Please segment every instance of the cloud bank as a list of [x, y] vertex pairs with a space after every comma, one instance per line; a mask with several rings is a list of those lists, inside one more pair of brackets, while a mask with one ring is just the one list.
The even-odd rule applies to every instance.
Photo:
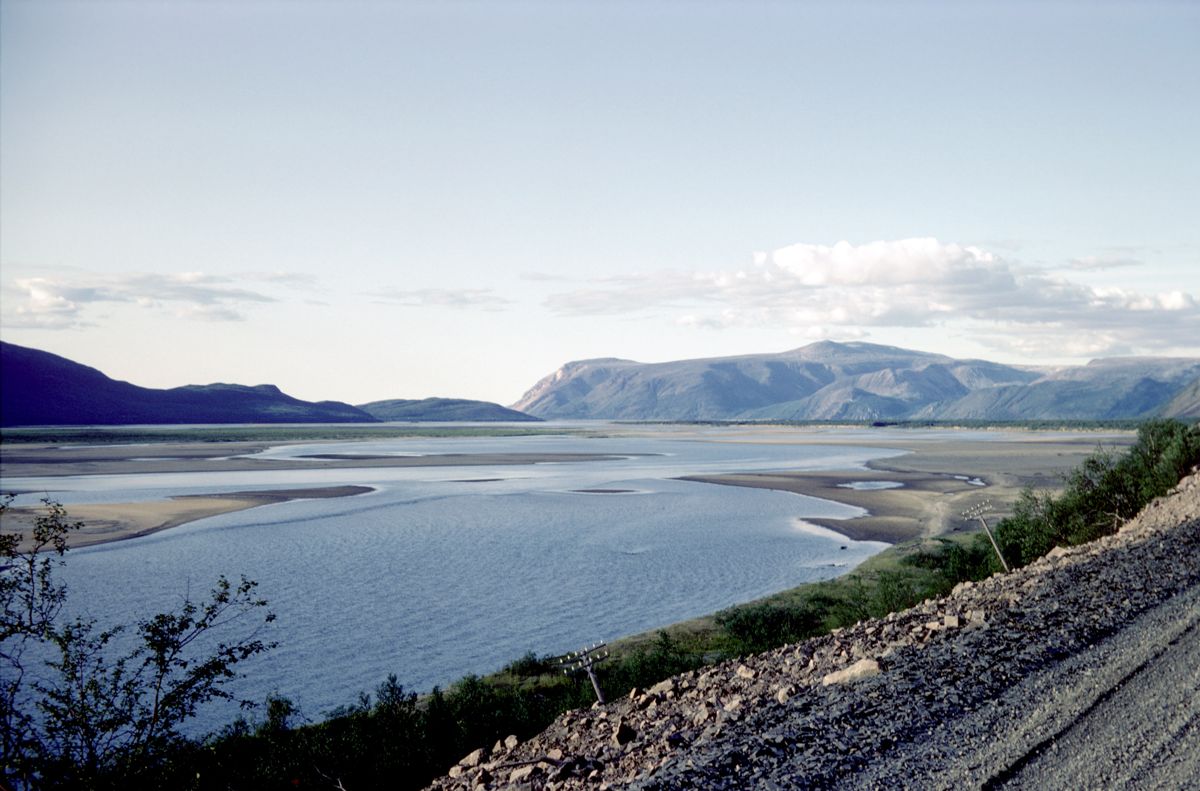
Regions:
[[116, 276], [79, 275], [72, 277], [37, 277], [17, 279], [13, 282], [16, 299], [15, 307], [6, 311], [4, 325], [16, 328], [66, 329], [90, 326], [95, 322], [88, 316], [90, 308], [106, 303], [124, 303], [147, 309], [164, 310], [180, 317], [212, 321], [237, 321], [245, 318], [243, 310], [247, 305], [275, 302], [274, 297], [233, 284], [243, 279], [194, 273], [167, 275], [136, 273]]
[[[771, 327], [814, 338], [813, 332], [846, 338], [883, 334], [886, 328], [951, 328], [989, 347], [1030, 356], [1119, 354], [1195, 346], [1200, 333], [1200, 298], [1181, 290], [1150, 294], [1131, 289], [1093, 286], [1017, 264], [978, 247], [944, 243], [932, 238], [914, 238], [855, 245], [843, 241], [831, 246], [800, 243], [755, 255], [752, 268], [715, 272], [668, 271], [613, 281], [595, 281], [589, 287], [551, 295], [545, 305], [561, 315], [598, 316], [648, 312], [674, 312], [676, 323], [703, 328]], [[1071, 263], [1079, 271], [1137, 265], [1134, 260], [1079, 259]]]
[[502, 310], [512, 302], [495, 294], [492, 289], [464, 289], [428, 289], [408, 290], [388, 289], [375, 292], [369, 295], [377, 302], [409, 307], [472, 308], [479, 308], [487, 310]]

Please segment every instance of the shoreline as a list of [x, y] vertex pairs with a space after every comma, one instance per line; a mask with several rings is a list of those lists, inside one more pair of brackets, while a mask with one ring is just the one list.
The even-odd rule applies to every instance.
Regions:
[[[149, 535], [206, 518], [268, 505], [304, 499], [320, 499], [356, 496], [375, 491], [373, 487], [349, 485], [295, 489], [262, 490], [196, 495], [177, 495], [161, 500], [114, 503], [84, 503], [67, 506], [67, 518], [70, 523], [81, 522], [83, 526], [69, 534], [69, 547], [78, 548], [122, 541]], [[10, 507], [2, 516], [2, 526], [5, 531], [22, 533], [20, 549], [30, 549], [30, 533], [35, 519], [45, 510], [39, 506]]]
[[[953, 532], [967, 526], [960, 513], [986, 499], [993, 502], [992, 512], [1004, 514], [1025, 487], [1057, 488], [1059, 477], [1096, 449], [1096, 441], [1090, 436], [1064, 437], [1058, 434], [1030, 434], [1010, 440], [959, 440], [936, 437], [840, 437], [833, 439], [823, 434], [758, 428], [719, 441], [755, 443], [833, 444], [898, 450], [904, 453], [868, 461], [865, 468], [835, 471], [737, 472], [683, 476], [679, 480], [784, 491], [862, 508], [867, 514], [847, 519], [803, 517], [809, 523], [834, 531], [848, 539], [892, 543]], [[455, 453], [408, 456], [329, 454], [335, 458], [304, 457], [295, 461], [254, 457], [266, 449], [297, 442], [181, 442], [126, 446], [38, 444], [2, 447], [0, 481], [32, 477], [214, 471], [350, 469], [387, 467], [500, 466], [621, 459], [625, 456], [596, 453]], [[144, 536], [207, 517], [304, 497], [345, 496], [367, 492], [371, 488], [350, 486], [179, 496], [162, 501], [72, 505], [67, 516], [88, 526], [74, 541], [78, 547]], [[894, 489], [851, 489], [845, 483], [901, 483]], [[30, 507], [11, 508], [3, 520], [8, 523]], [[622, 492], [603, 490], [589, 493], [614, 495]]]
[[[853, 541], [879, 541], [894, 545], [907, 540], [951, 532], [956, 529], [953, 523], [958, 514], [983, 500], [1011, 494], [1014, 500], [1017, 493], [1004, 486], [1000, 493], [994, 485], [978, 486], [955, 478], [910, 471], [869, 469], [858, 471], [818, 471], [763, 473], [740, 473], [706, 476], [687, 476], [681, 479], [711, 484], [775, 490], [839, 503], [865, 509], [865, 514], [851, 518], [801, 517], [804, 521], [829, 529]], [[901, 483], [900, 487], [881, 489], [849, 489], [848, 483]]]
[[[1061, 477], [1097, 449], [1091, 442], [1057, 438], [1007, 441], [959, 441], [869, 442], [847, 443], [906, 450], [905, 454], [867, 461], [864, 469], [829, 471], [783, 471], [684, 476], [679, 480], [782, 491], [863, 508], [868, 513], [847, 519], [803, 517], [804, 521], [835, 531], [850, 540], [882, 541], [891, 544], [976, 528], [961, 516], [961, 512], [990, 500], [989, 513], [1006, 516], [1024, 488], [1055, 489], [1061, 485]], [[876, 484], [899, 483], [897, 488], [849, 488], [856, 483]]]
[[146, 445], [80, 445], [34, 444], [0, 447], [0, 482], [15, 478], [196, 472], [282, 471], [290, 470], [391, 468], [455, 466], [503, 466], [609, 460], [618, 461], [626, 456], [601, 453], [509, 452], [505, 453], [449, 453], [406, 456], [334, 454], [302, 456], [292, 460], [256, 457], [269, 448], [300, 444], [327, 444], [322, 442], [282, 442], [187, 442]]

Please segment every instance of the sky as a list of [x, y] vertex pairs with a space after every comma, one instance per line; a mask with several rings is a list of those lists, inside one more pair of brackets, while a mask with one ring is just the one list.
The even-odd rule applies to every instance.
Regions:
[[0, 340], [51, 351], [148, 388], [215, 382], [270, 383], [299, 398], [357, 403], [387, 398], [462, 397], [509, 403], [567, 361], [602, 356], [654, 361], [783, 351], [819, 340], [860, 341], [1018, 364], [1065, 365], [1113, 355], [1200, 356], [1200, 7], [1194, 2], [399, 2], [85, 2], [0, 0]]

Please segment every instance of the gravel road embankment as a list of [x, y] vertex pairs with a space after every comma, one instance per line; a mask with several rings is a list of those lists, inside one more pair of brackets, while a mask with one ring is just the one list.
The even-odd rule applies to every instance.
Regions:
[[599, 709], [568, 713], [530, 742], [474, 754], [434, 788], [542, 788], [729, 789], [758, 788], [1192, 788], [1200, 766], [1200, 476], [1191, 476], [1112, 536], [1089, 545], [1056, 552], [1024, 569], [958, 588], [951, 596], [820, 638], [678, 677]]
[[[1081, 655], [1075, 672], [1083, 675], [1082, 683], [1043, 690], [1043, 707], [1057, 704], [1064, 693], [1075, 698], [1071, 703], [1093, 702], [1063, 729], [1046, 738], [996, 778], [995, 788], [1037, 788], [1046, 791], [1088, 788], [1151, 788], [1162, 789], [1200, 787], [1200, 588], [1195, 588], [1144, 615], [1133, 627], [1124, 629], [1094, 653]], [[1049, 673], [1050, 681], [1062, 682], [1062, 674]], [[1074, 713], [1075, 706], [1063, 708]]]

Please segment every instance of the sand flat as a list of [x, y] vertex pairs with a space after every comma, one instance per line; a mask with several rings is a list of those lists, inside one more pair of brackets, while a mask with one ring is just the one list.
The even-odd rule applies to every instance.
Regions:
[[[873, 441], [866, 434], [861, 442], [837, 442], [908, 450], [907, 454], [869, 462], [866, 470], [741, 473], [683, 478], [707, 483], [773, 489], [831, 500], [867, 509], [867, 515], [851, 519], [805, 518], [809, 522], [830, 528], [854, 540], [876, 540], [891, 543], [979, 527], [961, 517], [963, 511], [986, 500], [992, 504], [988, 513], [997, 518], [1008, 514], [1023, 488], [1058, 489], [1065, 475], [1099, 447], [1100, 438], [1087, 435], [1061, 435], [1049, 432], [1037, 436], [979, 441], [927, 438]], [[901, 488], [873, 489], [845, 488], [846, 483], [887, 481], [901, 483]], [[1129, 445], [1135, 437], [1130, 435], [1102, 435], [1104, 447]]]
[[[139, 537], [208, 517], [291, 500], [353, 496], [373, 491], [369, 486], [333, 486], [301, 489], [270, 490], [198, 495], [180, 495], [163, 500], [117, 503], [72, 504], [67, 510], [69, 521], [82, 521], [83, 527], [71, 533], [70, 546], [79, 547]], [[0, 518], [0, 528], [7, 532], [23, 533], [22, 549], [30, 546], [30, 535], [35, 518], [43, 510], [36, 507], [9, 508]]]
[[[1063, 476], [1099, 446], [1118, 447], [1132, 443], [1134, 433], [1024, 432], [982, 440], [960, 439], [926, 430], [908, 437], [897, 431], [878, 434], [868, 429], [849, 434], [780, 426], [728, 427], [719, 434], [689, 426], [669, 426], [657, 431], [631, 426], [627, 435], [695, 439], [707, 441], [879, 447], [907, 451], [902, 455], [870, 462], [866, 471], [730, 473], [685, 478], [706, 483], [782, 490], [864, 507], [870, 514], [852, 520], [808, 519], [854, 539], [894, 542], [969, 527], [959, 514], [982, 500], [990, 499], [998, 516], [1007, 512], [1023, 487], [1057, 488]], [[129, 445], [78, 445], [34, 444], [4, 445], [0, 454], [0, 480], [30, 476], [265, 470], [361, 469], [385, 467], [517, 465], [621, 459], [620, 455], [577, 453], [499, 453], [392, 456], [337, 454], [340, 458], [289, 460], [254, 458], [262, 450], [289, 442], [173, 442]], [[88, 525], [73, 542], [79, 546], [144, 535], [201, 518], [305, 496], [346, 496], [366, 487], [329, 487], [306, 490], [285, 490], [174, 498], [156, 502], [71, 505], [69, 516]], [[903, 484], [901, 488], [856, 491], [841, 485], [855, 482], [892, 481]], [[4, 518], [6, 528], [22, 509], [12, 509]], [[963, 478], [981, 480], [986, 486], [974, 486]]]
[[500, 466], [606, 460], [618, 460], [625, 457], [598, 453], [456, 453], [401, 456], [340, 454], [316, 455], [294, 460], [286, 459], [256, 458], [256, 454], [268, 448], [291, 444], [321, 444], [306, 440], [302, 443], [284, 442], [220, 442], [154, 443], [130, 445], [64, 445], [36, 443], [3, 446], [0, 456], [0, 481], [11, 478], [80, 475], [110, 475], [210, 471], [214, 472], [272, 470], [355, 469], [453, 466]]

